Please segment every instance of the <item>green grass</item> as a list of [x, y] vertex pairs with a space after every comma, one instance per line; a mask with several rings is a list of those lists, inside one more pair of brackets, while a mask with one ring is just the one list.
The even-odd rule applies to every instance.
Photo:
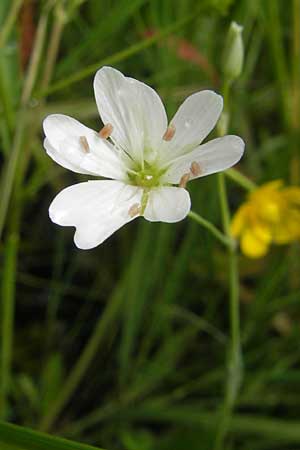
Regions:
[[[0, 5], [0, 213], [1, 339], [0, 352], [0, 449], [24, 450], [104, 448], [108, 450], [278, 450], [295, 450], [300, 447], [300, 394], [299, 349], [300, 327], [299, 243], [272, 248], [265, 258], [253, 261], [232, 250], [228, 234], [226, 209], [231, 215], [245, 199], [248, 190], [269, 180], [280, 178], [290, 184], [299, 184], [300, 50], [300, 1], [193, 0], [66, 0], [31, 2], [1, 0]], [[101, 127], [93, 96], [92, 81], [95, 71], [105, 64], [152, 85], [160, 93], [170, 117], [185, 97], [206, 87], [222, 93], [222, 56], [226, 33], [232, 19], [244, 26], [245, 61], [243, 73], [231, 87], [229, 95], [230, 116], [229, 133], [240, 135], [246, 142], [246, 152], [236, 171], [229, 170], [224, 179], [214, 175], [189, 183], [194, 212], [201, 215], [200, 226], [190, 218], [173, 225], [136, 220], [119, 231], [98, 248], [82, 252], [73, 245], [73, 229], [56, 227], [48, 218], [48, 205], [59, 190], [86, 178], [67, 171], [50, 160], [43, 148], [42, 119], [52, 112], [68, 114], [96, 129]], [[202, 59], [202, 64], [182, 59], [178, 49], [182, 40], [194, 46]], [[220, 207], [219, 194], [225, 180], [227, 192]], [[237, 357], [239, 336], [238, 316], [240, 323], [242, 358]], [[25, 45], [32, 49], [23, 67]]]

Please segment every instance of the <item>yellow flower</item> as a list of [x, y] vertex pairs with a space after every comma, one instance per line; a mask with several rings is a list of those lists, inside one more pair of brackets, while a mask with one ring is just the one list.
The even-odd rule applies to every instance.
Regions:
[[271, 243], [280, 244], [285, 244], [300, 238], [300, 188], [296, 187], [284, 187], [282, 180], [277, 180], [265, 184], [255, 190], [250, 194], [248, 199], [238, 210], [234, 216], [231, 225], [231, 232], [234, 237], [240, 239], [241, 251], [250, 258], [258, 258], [264, 256], [267, 252]]

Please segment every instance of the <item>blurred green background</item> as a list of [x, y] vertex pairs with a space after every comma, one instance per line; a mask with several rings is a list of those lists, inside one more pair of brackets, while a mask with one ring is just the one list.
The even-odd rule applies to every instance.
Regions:
[[[235, 20], [244, 27], [245, 64], [242, 75], [233, 85], [230, 96], [231, 114], [230, 133], [240, 135], [246, 142], [246, 154], [236, 169], [258, 184], [275, 179], [298, 184], [300, 97], [300, 0], [72, 0], [42, 1], [0, 0], [0, 122], [1, 182], [0, 204], [1, 340], [0, 414], [2, 420], [70, 439], [75, 447], [41, 446], [37, 443], [13, 443], [13, 432], [0, 436], [1, 450], [12, 449], [76, 448], [76, 441], [111, 450], [213, 450], [224, 399], [224, 385], [230, 373], [226, 369], [229, 330], [227, 252], [209, 233], [188, 219], [174, 225], [148, 223], [141, 218], [126, 226], [99, 247], [89, 251], [75, 249], [72, 229], [57, 227], [48, 218], [49, 203], [62, 188], [87, 178], [70, 172], [55, 164], [43, 150], [42, 120], [49, 113], [68, 114], [97, 130], [101, 125], [93, 96], [92, 81], [96, 70], [105, 64], [114, 66], [126, 74], [150, 84], [160, 92], [170, 118], [187, 95], [207, 87], [220, 92], [222, 81], [222, 57], [225, 37], [231, 21]], [[300, 450], [300, 331], [299, 244], [290, 246], [273, 247], [265, 258], [252, 261], [239, 254], [243, 377], [232, 415], [225, 424], [225, 437], [221, 447], [228, 450]], [[216, 175], [189, 184], [194, 210], [219, 227], [221, 222]], [[232, 180], [228, 180], [229, 201], [232, 214], [246, 198], [246, 191]]]

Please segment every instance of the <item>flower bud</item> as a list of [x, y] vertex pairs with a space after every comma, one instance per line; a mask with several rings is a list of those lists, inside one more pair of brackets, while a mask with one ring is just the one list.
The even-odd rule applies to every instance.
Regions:
[[236, 79], [241, 74], [243, 66], [244, 54], [244, 47], [242, 37], [242, 33], [243, 27], [235, 22], [231, 22], [227, 37], [227, 41], [225, 45], [224, 57], [223, 64], [223, 70], [225, 76], [228, 81], [232, 81]]

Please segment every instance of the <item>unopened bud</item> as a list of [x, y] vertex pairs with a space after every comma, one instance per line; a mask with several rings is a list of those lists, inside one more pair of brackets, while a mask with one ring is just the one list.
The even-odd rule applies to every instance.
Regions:
[[231, 22], [227, 37], [227, 41], [225, 45], [223, 64], [223, 69], [225, 76], [227, 80], [232, 81], [239, 77], [242, 71], [243, 66], [244, 54], [244, 46], [242, 37], [242, 33], [243, 27], [235, 22]]

